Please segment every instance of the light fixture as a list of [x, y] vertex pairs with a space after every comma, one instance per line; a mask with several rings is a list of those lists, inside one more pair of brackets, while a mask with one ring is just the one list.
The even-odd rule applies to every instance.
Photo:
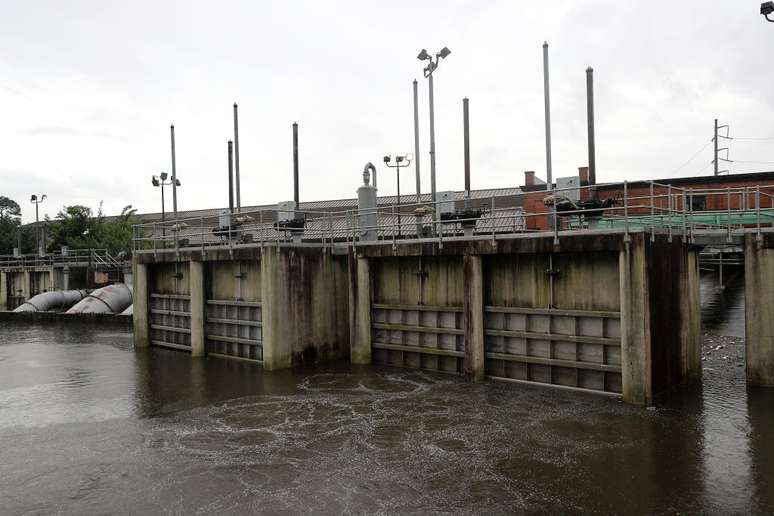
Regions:
[[774, 22], [774, 18], [768, 17], [774, 13], [774, 2], [770, 1], [762, 2], [760, 9], [760, 14], [764, 16], [769, 22]]
[[449, 47], [443, 47], [443, 48], [437, 55], [437, 57], [444, 58], [444, 59], [452, 52], [447, 48]]
[[427, 53], [426, 49], [422, 49], [420, 53], [418, 54], [417, 59], [422, 60], [426, 60], [431, 59], [431, 56]]
[[383, 158], [384, 163], [390, 163], [391, 159], [391, 156], [387, 155]]

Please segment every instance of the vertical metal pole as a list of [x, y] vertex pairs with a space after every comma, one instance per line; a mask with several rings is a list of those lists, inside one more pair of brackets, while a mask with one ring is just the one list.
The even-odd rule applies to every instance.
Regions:
[[628, 209], [628, 183], [625, 179], [623, 187], [624, 189], [624, 208], [625, 230], [625, 241], [629, 242], [629, 232]]
[[294, 195], [295, 209], [298, 210], [300, 205], [299, 194], [299, 173], [298, 150], [298, 125], [295, 121], [293, 124], [293, 168], [294, 190]]
[[400, 163], [397, 163], [396, 171], [397, 177], [397, 196], [398, 214], [397, 218], [398, 224], [398, 235], [401, 236], [401, 214], [400, 207], [401, 203], [400, 188], [400, 167], [401, 169]]
[[[233, 142], [229, 139], [228, 144], [228, 174], [229, 196], [229, 213], [232, 214], [234, 213], [234, 199], [233, 176]], [[232, 226], [231, 221], [229, 221], [229, 226]]]
[[463, 119], [464, 153], [464, 170], [465, 176], [464, 180], [465, 184], [465, 208], [469, 208], [470, 192], [471, 187], [470, 182], [470, 152], [469, 129], [469, 98], [463, 98]]
[[413, 97], [414, 119], [414, 155], [415, 163], [416, 197], [416, 202], [417, 204], [421, 203], [421, 192], [420, 169], [419, 131], [418, 104], [418, 84], [416, 78], [413, 82]]
[[160, 183], [161, 187], [161, 192], [162, 200], [161, 198], [162, 212], [162, 219], [161, 217], [162, 225], [162, 240], [164, 247], [166, 247], [165, 236], [166, 238], [165, 231], [165, 211], [164, 186], [164, 182], [162, 179]]
[[237, 114], [238, 107], [236, 102], [233, 106], [234, 126], [234, 152], [235, 174], [236, 204], [236, 211], [241, 212], [241, 197], [240, 190], [241, 192], [240, 174], [239, 151], [238, 126], [238, 112]]
[[652, 181], [650, 181], [650, 192], [651, 216], [650, 214], [651, 220], [650, 228], [651, 230], [651, 242], [655, 241], [654, 225], [655, 223], [655, 209], [654, 190], [654, 186]]
[[176, 190], [177, 186], [176, 167], [175, 139], [175, 130], [174, 125], [170, 125], [171, 137], [171, 150], [172, 172], [173, 201], [173, 205], [174, 219], [176, 223], [178, 219], [177, 204], [177, 197]]
[[668, 226], [668, 240], [671, 244], [672, 240], [672, 235], [673, 205], [673, 198], [671, 190], [671, 184], [669, 184], [667, 192], [668, 200], [667, 205], [669, 219]]
[[544, 89], [545, 121], [546, 145], [546, 158], [547, 190], [552, 190], [552, 172], [551, 149], [551, 134], [550, 111], [549, 69], [548, 52], [548, 43], [544, 41], [543, 48]]
[[714, 174], [716, 177], [719, 173], [718, 170], [719, 166], [718, 159], [718, 119], [714, 119], [714, 139], [713, 137], [714, 145], [714, 161], [713, 159], [714, 167]]
[[592, 68], [588, 67], [586, 72], [587, 105], [588, 155], [589, 177], [589, 182], [592, 186], [596, 184], [595, 144], [594, 108], [593, 72]]
[[687, 222], [686, 218], [687, 214], [687, 207], [686, 198], [687, 200], [685, 189], [682, 192], [682, 223], [683, 243], [687, 242]]
[[732, 216], [731, 211], [731, 192], [730, 187], [727, 187], [727, 218], [728, 216], [727, 224], [728, 228], [727, 229], [727, 241], [730, 243], [732, 240], [732, 224], [731, 220]]
[[[436, 188], [436, 159], [435, 138], [434, 117], [433, 76], [432, 74], [428, 77], [429, 85], [429, 107], [430, 125], [429, 129], [430, 133], [430, 149], [431, 171], [431, 196], [433, 211], [433, 221], [437, 221]], [[433, 224], [434, 230], [438, 230]]]
[[759, 242], [761, 239], [761, 230], [760, 207], [760, 188], [759, 184], [756, 188], [755, 196], [756, 212], [756, 238]]

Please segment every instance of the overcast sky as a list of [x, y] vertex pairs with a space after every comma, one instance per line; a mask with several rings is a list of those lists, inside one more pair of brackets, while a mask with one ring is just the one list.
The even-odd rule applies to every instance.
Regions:
[[[353, 197], [365, 162], [380, 163], [384, 154], [413, 152], [412, 79], [419, 78], [422, 185], [429, 192], [427, 84], [416, 56], [423, 46], [434, 53], [446, 44], [452, 52], [435, 73], [438, 190], [462, 188], [462, 97], [470, 97], [473, 188], [521, 186], [525, 169], [545, 176], [542, 70], [542, 42], [550, 43], [554, 176], [572, 175], [586, 163], [585, 68], [595, 68], [598, 181], [711, 174], [713, 118], [731, 124], [731, 137], [774, 138], [774, 26], [758, 14], [760, 1], [496, 1], [207, 2], [27, 1], [0, 0], [0, 193], [20, 202], [25, 221], [35, 220], [29, 194], [48, 194], [41, 212], [54, 216], [63, 205], [84, 204], [113, 214], [129, 203], [143, 212], [159, 210], [160, 192], [151, 186], [150, 175], [170, 170], [169, 124], [176, 125], [180, 210], [228, 205], [226, 141], [232, 137], [232, 103], [239, 102], [242, 203], [248, 205], [292, 199], [292, 121], [300, 123], [301, 199], [306, 200]], [[774, 140], [731, 140], [732, 173], [773, 169]], [[380, 194], [395, 193], [394, 172], [380, 168]], [[403, 192], [414, 191], [413, 167], [402, 173]]]

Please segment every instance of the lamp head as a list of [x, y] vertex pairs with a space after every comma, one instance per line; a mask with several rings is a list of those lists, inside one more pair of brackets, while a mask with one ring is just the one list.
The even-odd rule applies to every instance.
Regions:
[[181, 186], [181, 183], [179, 179], [175, 179], [175, 185], [177, 186]]
[[161, 180], [164, 181], [168, 178], [168, 174], [165, 172], [161, 172], [160, 175]]
[[396, 156], [396, 162], [398, 163], [402, 163], [404, 159], [404, 156]]
[[387, 155], [385, 156], [384, 156], [383, 160], [385, 164], [389, 164], [391, 160], [391, 156]]
[[405, 155], [406, 160], [409, 162], [413, 161], [414, 157], [414, 155], [413, 153], [409, 153]]
[[449, 47], [443, 47], [443, 48], [436, 56], [444, 59], [452, 52], [447, 48]]
[[158, 179], [157, 176], [153, 175], [152, 178], [152, 184], [154, 187], [158, 187], [160, 184]]
[[767, 16], [773, 13], [774, 13], [774, 2], [770, 1], [766, 1], [768, 2], [763, 2], [760, 7], [760, 14], [769, 17]]
[[418, 54], [417, 59], [422, 60], [426, 60], [430, 59], [430, 55], [427, 53], [426, 49], [422, 49], [420, 53]]
[[31, 198], [30, 200], [31, 202], [35, 202], [37, 199], [37, 195], [33, 194], [32, 196], [31, 194]]

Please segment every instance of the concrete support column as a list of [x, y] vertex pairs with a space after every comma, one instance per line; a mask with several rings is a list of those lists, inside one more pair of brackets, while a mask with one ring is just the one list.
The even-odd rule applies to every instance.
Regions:
[[261, 258], [261, 277], [263, 332], [263, 366], [265, 370], [275, 370], [290, 367], [292, 358], [291, 354], [292, 346], [290, 335], [282, 335], [282, 319], [288, 317], [288, 313], [283, 313], [281, 307], [287, 305], [287, 291], [281, 287], [283, 283], [280, 277], [284, 272], [280, 270], [280, 264], [279, 253], [273, 249], [263, 248]]
[[620, 252], [619, 259], [621, 318], [621, 342], [622, 386], [623, 400], [628, 403], [646, 405], [651, 403], [653, 398], [652, 375], [650, 312], [645, 249], [643, 239], [639, 238], [626, 245], [626, 250]]
[[22, 296], [25, 301], [30, 299], [33, 285], [33, 279], [34, 271], [29, 269], [22, 272], [23, 277], [22, 280]]
[[7, 310], [8, 296], [8, 273], [5, 271], [0, 271], [0, 311]]
[[205, 355], [205, 303], [204, 270], [202, 261], [190, 261], [189, 266], [190, 306], [191, 336], [191, 355], [194, 357], [201, 357]]
[[134, 277], [133, 300], [133, 322], [134, 344], [136, 348], [143, 348], [149, 346], [149, 317], [150, 313], [149, 300], [149, 284], [148, 265], [135, 262], [133, 263]]
[[485, 352], [484, 329], [483, 282], [482, 257], [478, 255], [465, 255], [463, 259], [463, 305], [465, 353], [463, 370], [466, 376], [479, 382], [485, 378]]
[[65, 265], [62, 272], [62, 276], [63, 280], [62, 282], [63, 290], [69, 290], [69, 284], [70, 270], [69, 266]]
[[372, 359], [371, 340], [371, 281], [369, 260], [365, 258], [356, 258], [356, 268], [357, 280], [355, 284], [354, 301], [354, 322], [355, 326], [354, 337], [351, 341], [350, 359], [352, 364], [370, 364]]
[[689, 248], [686, 252], [686, 265], [681, 283], [680, 308], [681, 329], [680, 333], [681, 351], [681, 376], [683, 383], [692, 383], [700, 381], [702, 376], [701, 357], [702, 338], [701, 333], [700, 290], [700, 280], [698, 260], [698, 251]]
[[774, 239], [767, 234], [762, 242], [756, 242], [754, 235], [745, 235], [745, 343], [747, 384], [757, 386], [774, 386]]

